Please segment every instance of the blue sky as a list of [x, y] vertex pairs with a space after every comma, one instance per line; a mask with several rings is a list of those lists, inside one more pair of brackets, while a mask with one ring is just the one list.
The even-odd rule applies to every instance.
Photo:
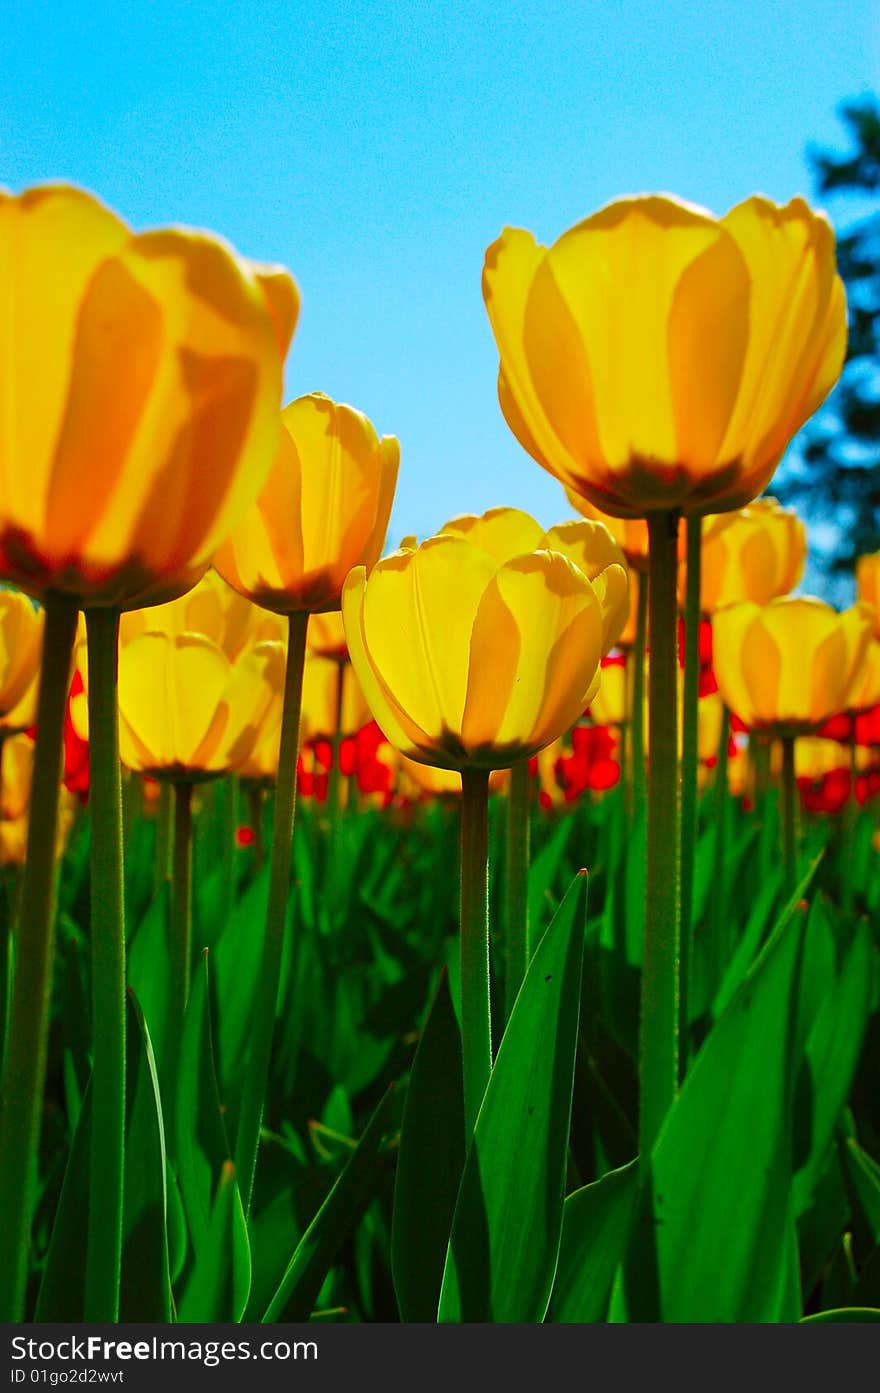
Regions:
[[841, 99], [880, 84], [880, 10], [867, 0], [539, 0], [530, 4], [481, 0], [293, 3], [189, 0], [4, 0], [0, 17], [0, 182], [14, 189], [49, 178], [74, 179], [99, 193], [138, 228], [177, 221], [213, 228], [251, 256], [287, 263], [300, 283], [304, 311], [288, 364], [288, 396], [319, 388], [366, 411], [379, 430], [400, 437], [403, 461], [391, 535], [430, 532], [452, 514], [507, 503], [528, 508], [549, 525], [568, 513], [560, 488], [524, 454], [505, 427], [495, 399], [496, 356], [479, 290], [483, 253], [505, 223], [529, 227], [545, 242], [616, 195], [647, 190], [673, 191], [719, 212], [755, 190], [780, 200], [812, 189], [804, 154], [806, 142], [841, 143], [835, 110]]

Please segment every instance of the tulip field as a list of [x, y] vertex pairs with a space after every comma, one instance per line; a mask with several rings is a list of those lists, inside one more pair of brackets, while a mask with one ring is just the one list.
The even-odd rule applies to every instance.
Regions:
[[559, 481], [559, 518], [551, 528], [513, 506], [451, 517], [429, 537], [387, 535], [404, 446], [357, 410], [316, 391], [282, 405], [282, 365], [298, 324], [299, 288], [284, 268], [252, 263], [210, 234], [178, 228], [138, 235], [90, 193], [49, 185], [0, 198], [0, 273], [7, 291], [0, 451], [0, 1317], [11, 1322], [791, 1323], [880, 1320], [880, 551], [858, 559], [855, 602], [842, 611], [802, 590], [809, 540], [803, 520], [773, 497], [772, 477], [788, 445], [835, 385], [846, 351], [847, 309], [830, 222], [803, 202], [749, 198], [721, 217], [665, 195], [616, 200], [545, 247], [511, 227], [486, 251], [482, 293], [498, 352], [498, 405], [525, 454]]

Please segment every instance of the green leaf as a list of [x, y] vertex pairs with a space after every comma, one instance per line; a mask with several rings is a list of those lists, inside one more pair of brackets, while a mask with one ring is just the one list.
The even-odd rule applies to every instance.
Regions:
[[448, 985], [448, 974], [443, 971], [416, 1051], [407, 1092], [396, 1173], [392, 1227], [392, 1265], [395, 1289], [403, 1322], [433, 1322], [436, 1318], [445, 1260], [465, 1154], [461, 1039]]
[[171, 961], [169, 950], [169, 886], [164, 881], [136, 929], [128, 954], [126, 969], [127, 981], [136, 994], [149, 1029], [154, 1054], [159, 1066], [160, 1077], [165, 1081], [167, 1064], [168, 1032], [168, 1015], [170, 999]]
[[612, 1304], [612, 1320], [698, 1322], [774, 1321], [796, 1319], [801, 1310], [791, 1308], [793, 1224], [790, 1208], [790, 1110], [792, 1063], [797, 1056], [797, 995], [805, 944], [805, 915], [795, 912], [797, 895], [789, 903], [767, 946], [704, 1044], [661, 1131], [645, 1173], [641, 1207]]
[[824, 1000], [808, 1037], [799, 1088], [799, 1100], [805, 1113], [808, 1136], [807, 1153], [794, 1178], [793, 1198], [795, 1214], [799, 1215], [808, 1207], [813, 1191], [826, 1164], [837, 1118], [848, 1097], [858, 1062], [868, 1018], [871, 988], [872, 944], [867, 924], [861, 923], [857, 927], [851, 944]]
[[193, 977], [184, 1023], [177, 1077], [176, 1118], [174, 1156], [188, 1226], [197, 1255], [209, 1242], [214, 1223], [214, 1196], [224, 1168], [231, 1155], [223, 1121], [215, 1073], [209, 1004], [208, 967], [208, 950], [204, 950]]
[[800, 1323], [856, 1323], [880, 1321], [880, 1309], [868, 1307], [844, 1307], [825, 1311], [802, 1318]]
[[846, 1188], [851, 1200], [856, 1231], [865, 1249], [880, 1245], [880, 1168], [868, 1153], [862, 1149], [853, 1138], [841, 1142], [839, 1149]]
[[253, 1022], [253, 1006], [262, 956], [268, 889], [268, 863], [235, 905], [211, 957], [213, 990], [217, 1004], [215, 1053], [217, 1078], [222, 1084], [224, 1098], [228, 1100], [231, 1092], [241, 1080], [247, 1058]]
[[572, 834], [573, 822], [572, 818], [563, 818], [554, 829], [551, 835], [538, 852], [532, 857], [528, 877], [528, 902], [529, 920], [533, 936], [538, 939], [548, 918], [548, 909], [556, 907], [552, 892], [559, 876], [566, 850]]
[[577, 876], [534, 954], [504, 1034], [477, 1121], [460, 1186], [443, 1279], [438, 1320], [445, 1322], [541, 1322], [546, 1314], [559, 1250], [578, 1023], [585, 921], [586, 875]]
[[134, 993], [129, 988], [126, 1075], [126, 1129], [122, 1263], [119, 1320], [169, 1322], [172, 1308], [166, 1216], [166, 1155], [161, 1100], [153, 1050], [141, 1007]]
[[91, 1081], [84, 1094], [78, 1121], [67, 1162], [36, 1306], [35, 1317], [37, 1322], [82, 1322], [85, 1318], [85, 1256], [87, 1249], [89, 1176], [91, 1125]]
[[241, 1320], [247, 1305], [251, 1279], [251, 1262], [247, 1226], [231, 1160], [223, 1165], [207, 1231], [196, 1254], [196, 1259], [178, 1307], [178, 1319], [182, 1322], [237, 1322]]
[[[127, 1066], [126, 1175], [124, 1195], [121, 1318], [128, 1320], [169, 1320], [171, 1304], [165, 1219], [165, 1163], [162, 1119], [152, 1047], [137, 1000], [128, 992]], [[85, 1308], [85, 1254], [87, 1248], [91, 1118], [91, 1085], [87, 1085], [64, 1176], [36, 1308], [37, 1321], [83, 1321]]]
[[308, 1319], [336, 1253], [350, 1231], [362, 1204], [366, 1201], [379, 1169], [378, 1163], [381, 1143], [388, 1119], [394, 1088], [389, 1088], [372, 1115], [355, 1151], [297, 1245], [278, 1286], [262, 1318], [263, 1323], [280, 1320], [297, 1322]]
[[633, 1161], [569, 1195], [565, 1200], [562, 1235], [549, 1319], [558, 1323], [596, 1322], [604, 1319], [616, 1271], [626, 1249], [639, 1192], [638, 1162]]

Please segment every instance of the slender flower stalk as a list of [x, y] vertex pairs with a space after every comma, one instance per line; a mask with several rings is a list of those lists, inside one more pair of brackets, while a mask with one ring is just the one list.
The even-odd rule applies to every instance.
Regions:
[[713, 981], [718, 984], [727, 959], [730, 945], [726, 866], [729, 838], [730, 805], [728, 775], [730, 732], [730, 711], [724, 704], [722, 710], [714, 785], [714, 817], [715, 837], [712, 882], [713, 892], [710, 898], [709, 917], [709, 943], [714, 962]]
[[249, 1055], [237, 1135], [235, 1162], [245, 1213], [249, 1214], [272, 1044], [282, 950], [291, 874], [291, 859], [294, 824], [303, 676], [305, 662], [308, 612], [294, 610], [289, 617], [289, 635], [270, 865], [269, 893], [265, 934]]
[[694, 865], [697, 830], [697, 790], [699, 706], [699, 632], [701, 612], [701, 517], [687, 519], [684, 681], [682, 731], [681, 854], [681, 1006], [680, 1035], [685, 1047], [681, 1050], [680, 1066], [683, 1074], [687, 1061], [688, 999], [693, 953], [693, 933], [692, 910]]
[[108, 608], [88, 611], [89, 695], [91, 842], [91, 924], [93, 1048], [91, 1146], [85, 1312], [87, 1321], [116, 1322], [119, 1306], [124, 1170], [125, 1078], [125, 936], [123, 890], [122, 817], [117, 694], [118, 613]]
[[178, 1036], [182, 1029], [190, 982], [191, 946], [192, 840], [192, 800], [194, 785], [188, 781], [177, 781], [174, 785], [174, 840], [173, 853], [171, 935], [172, 989], [171, 1027]]
[[331, 840], [335, 840], [340, 815], [341, 785], [340, 754], [342, 741], [343, 709], [345, 692], [346, 670], [348, 665], [347, 660], [336, 662], [336, 679], [334, 697], [334, 719], [332, 737], [332, 762], [329, 774], [327, 794], [327, 809], [331, 832]]
[[641, 1006], [640, 1047], [640, 1152], [647, 1157], [677, 1092], [678, 1081], [680, 941], [680, 790], [678, 761], [676, 572], [678, 515], [673, 511], [649, 515], [649, 618], [651, 657], [649, 673], [649, 733], [651, 754], [648, 787], [646, 910]]
[[30, 1233], [35, 1197], [37, 1156], [44, 1089], [52, 966], [54, 953], [55, 863], [59, 788], [62, 770], [62, 736], [77, 618], [76, 605], [47, 596], [29, 825], [18, 922], [22, 929], [12, 991], [0, 1109], [0, 1212], [2, 1216], [4, 1257], [0, 1265], [0, 1319], [16, 1323], [24, 1319]]
[[645, 692], [645, 659], [647, 643], [649, 576], [643, 572], [635, 572], [634, 576], [638, 591], [637, 602], [636, 636], [630, 659], [634, 666], [632, 689], [632, 709], [630, 715], [632, 766], [633, 812], [637, 818], [644, 808], [646, 800], [646, 770], [644, 732]]
[[784, 889], [785, 897], [790, 897], [794, 892], [797, 882], [797, 788], [795, 772], [795, 736], [784, 734], [781, 738], [782, 756], [782, 842]]
[[156, 816], [156, 830], [153, 885], [154, 895], [159, 893], [168, 879], [170, 850], [172, 835], [173, 811], [172, 789], [167, 781], [161, 781], [159, 788]]
[[472, 1136], [492, 1067], [488, 906], [488, 770], [466, 769], [462, 771], [461, 842], [461, 1019], [466, 1136]]
[[505, 999], [505, 1017], [509, 1018], [530, 959], [530, 936], [528, 890], [530, 851], [530, 791], [528, 761], [521, 761], [511, 768], [507, 810], [507, 941]]

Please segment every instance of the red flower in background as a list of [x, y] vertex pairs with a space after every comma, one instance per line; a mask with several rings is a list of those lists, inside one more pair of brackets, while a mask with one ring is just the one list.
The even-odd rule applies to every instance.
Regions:
[[87, 801], [89, 792], [89, 743], [79, 736], [73, 724], [71, 713], [71, 705], [74, 698], [82, 696], [84, 689], [81, 673], [77, 670], [74, 675], [67, 703], [63, 732], [64, 750], [64, 766], [63, 783], [66, 788], [77, 795], [83, 803]]
[[606, 790], [616, 785], [620, 777], [620, 765], [614, 756], [616, 747], [615, 737], [609, 727], [578, 725], [571, 732], [572, 754], [561, 756], [555, 761], [554, 772], [566, 802], [573, 801], [587, 791], [599, 791]]

